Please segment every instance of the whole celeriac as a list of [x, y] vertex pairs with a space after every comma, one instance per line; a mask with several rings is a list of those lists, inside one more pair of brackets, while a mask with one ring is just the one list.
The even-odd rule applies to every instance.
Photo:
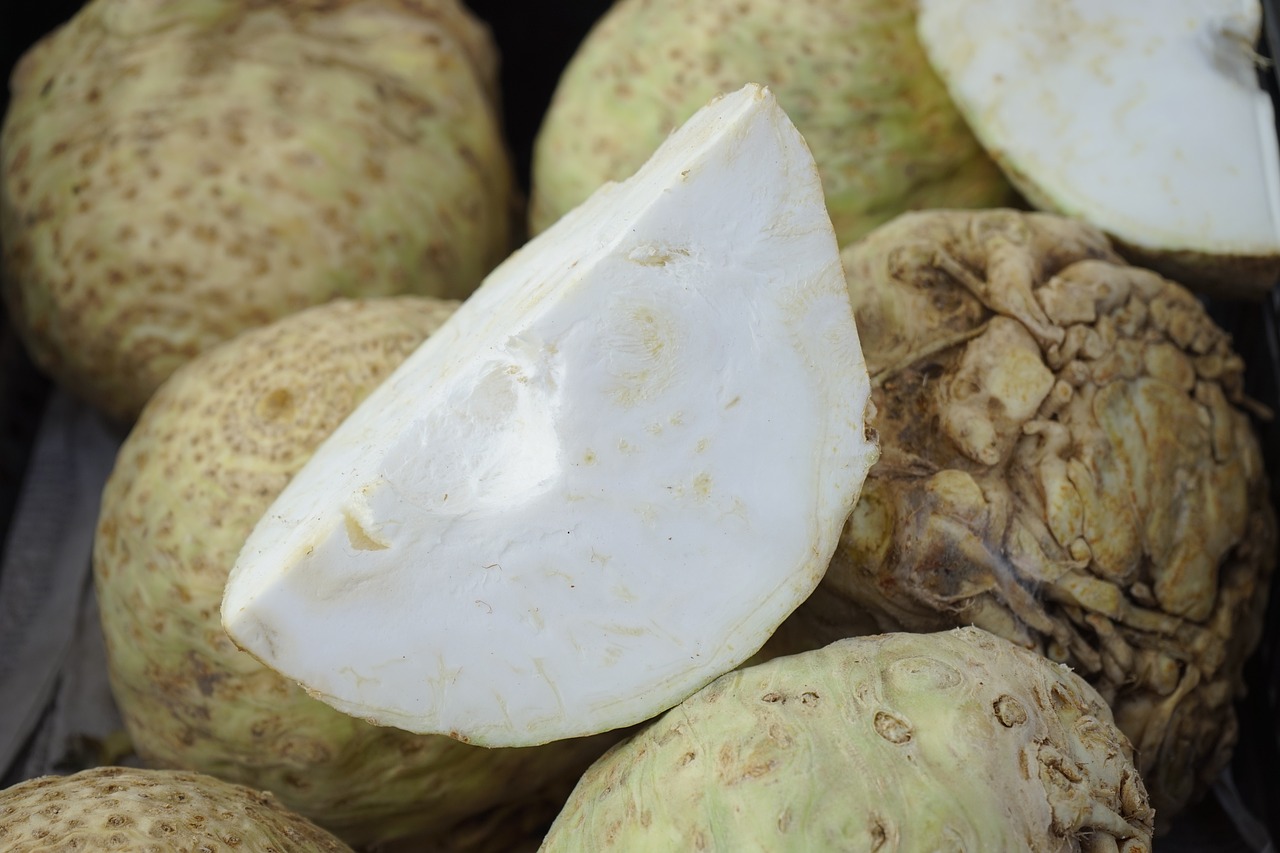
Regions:
[[627, 726], [651, 718], [752, 655], [820, 580], [876, 451], [864, 425], [868, 382], [821, 183], [805, 143], [767, 87], [749, 85], [710, 102], [672, 135], [631, 179], [607, 186], [512, 256], [329, 437], [277, 498], [246, 542], [226, 585], [222, 621], [234, 642], [343, 712], [414, 731], [440, 733], [488, 746], [525, 746]]
[[662, 140], [715, 94], [735, 90], [748, 81], [769, 85], [809, 145], [822, 177], [828, 208], [841, 247], [903, 210], [937, 207], [981, 207], [1012, 203], [1012, 190], [965, 125], [916, 41], [912, 4], [890, 0], [698, 0], [618, 0], [587, 35], [561, 77], [535, 141], [529, 221], [534, 232], [543, 230], [606, 181], [627, 178]]
[[451, 315], [457, 303], [421, 297], [397, 297], [375, 300], [339, 300], [308, 309], [214, 347], [176, 372], [153, 397], [123, 444], [105, 490], [94, 548], [94, 572], [114, 697], [138, 754], [150, 765], [192, 769], [276, 793], [285, 804], [356, 845], [416, 835], [410, 850], [516, 850], [516, 841], [537, 837], [538, 818], [548, 822], [578, 775], [611, 741], [566, 742], [531, 750], [483, 750], [446, 738], [414, 735], [339, 714], [236, 648], [220, 627], [218, 610], [229, 569], [257, 520], [314, 450], [368, 393]]
[[930, 634], [888, 634], [841, 640], [819, 650], [780, 658], [725, 675], [606, 753], [583, 776], [543, 843], [541, 851], [845, 851], [1057, 853], [1072, 851], [1150, 853], [1153, 815], [1127, 739], [1116, 727], [1104, 700], [1071, 670], [976, 628]]
[[955, 625], [977, 625], [1071, 666], [1101, 692], [1137, 751], [1137, 761], [1162, 823], [1207, 789], [1228, 760], [1238, 733], [1232, 703], [1244, 689], [1242, 668], [1259, 638], [1269, 580], [1276, 558], [1276, 525], [1240, 361], [1227, 336], [1186, 288], [1121, 260], [1099, 230], [1063, 217], [1007, 211], [907, 213], [842, 253], [870, 369], [881, 453], [823, 582], [781, 634], [814, 648], [842, 636], [888, 630], [932, 631]]
[[0, 235], [5, 300], [15, 327], [41, 369], [118, 421], [130, 422], [159, 383], [178, 366], [217, 341], [328, 298], [414, 293], [461, 299], [511, 248], [514, 189], [496, 107], [496, 53], [488, 32], [457, 0], [285, 0], [271, 4], [244, 0], [95, 0], [30, 50], [13, 70], [10, 104], [0, 139]]
[[99, 767], [64, 776], [47, 776], [25, 781], [0, 792], [0, 846], [8, 853], [45, 853], [49, 851], [134, 851], [138, 853], [230, 853], [237, 850], [282, 853], [352, 853], [351, 848], [313, 823], [285, 808], [274, 795], [197, 773], [173, 770], [148, 770], [125, 767]]

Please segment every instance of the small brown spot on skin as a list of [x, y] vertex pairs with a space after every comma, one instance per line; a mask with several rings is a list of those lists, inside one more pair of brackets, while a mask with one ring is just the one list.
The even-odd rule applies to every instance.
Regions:
[[874, 852], [880, 850], [885, 845], [888, 840], [888, 834], [885, 828], [878, 820], [871, 824], [870, 831], [872, 842], [871, 850]]
[[278, 420], [290, 414], [293, 409], [294, 397], [288, 389], [278, 388], [269, 393], [263, 400], [260, 406], [260, 413], [266, 420]]
[[1028, 716], [1021, 704], [1014, 697], [1007, 695], [1002, 695], [993, 702], [993, 709], [996, 716], [1003, 726], [1010, 728], [1026, 723]]
[[913, 736], [912, 728], [907, 721], [896, 715], [886, 711], [877, 711], [874, 717], [873, 725], [877, 733], [883, 738], [891, 743], [901, 745], [910, 742]]

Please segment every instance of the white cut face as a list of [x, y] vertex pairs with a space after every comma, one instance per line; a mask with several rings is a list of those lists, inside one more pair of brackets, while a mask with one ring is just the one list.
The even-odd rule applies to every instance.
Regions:
[[1262, 6], [1249, 0], [919, 0], [918, 32], [927, 54], [977, 136], [1023, 192], [1038, 205], [1084, 219], [1132, 245], [1158, 251], [1179, 250], [1205, 254], [1267, 256], [1280, 254], [1280, 157], [1271, 101], [1260, 85], [1255, 50]]
[[223, 605], [224, 626], [238, 644], [339, 710], [383, 724], [495, 746], [529, 745], [626, 726], [658, 714], [753, 654], [820, 580], [876, 451], [863, 428], [869, 384], [833, 234], [813, 161], [803, 141], [766, 88], [750, 86], [714, 101], [678, 130], [631, 180], [605, 188], [513, 256], [324, 443], [258, 524], [232, 572]]

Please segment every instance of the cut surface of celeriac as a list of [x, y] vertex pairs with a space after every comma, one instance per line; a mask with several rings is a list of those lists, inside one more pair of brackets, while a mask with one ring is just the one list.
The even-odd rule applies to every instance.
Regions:
[[270, 508], [244, 546], [226, 587], [222, 623], [236, 643], [338, 710], [378, 723], [493, 746], [530, 745], [634, 724], [666, 709], [751, 656], [821, 579], [877, 450], [864, 428], [869, 382], [819, 178], [806, 145], [767, 89], [752, 85], [713, 101], [675, 132], [631, 179], [604, 188], [497, 268], [476, 293], [331, 435]]
[[920, 0], [917, 27], [922, 46], [976, 135], [1017, 186], [1037, 207], [1081, 218], [1107, 232], [1135, 260], [1199, 290], [1229, 295], [1246, 295], [1269, 291], [1280, 269], [1280, 154], [1271, 99], [1260, 86], [1255, 46], [1261, 22], [1261, 5], [1255, 0], [1000, 0]]

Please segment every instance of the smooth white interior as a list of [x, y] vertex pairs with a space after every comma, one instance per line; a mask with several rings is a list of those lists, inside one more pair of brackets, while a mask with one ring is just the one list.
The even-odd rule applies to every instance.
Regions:
[[919, 0], [918, 32], [927, 54], [978, 137], [1028, 195], [1048, 200], [1058, 211], [1082, 217], [1130, 243], [1149, 248], [1266, 256], [1280, 251], [1280, 156], [1271, 101], [1259, 83], [1255, 46], [1262, 10], [1254, 0]]
[[652, 717], [750, 656], [820, 580], [875, 451], [863, 433], [869, 384], [820, 183], [806, 145], [767, 90], [751, 86], [713, 102], [674, 134], [632, 180], [608, 186], [513, 256], [331, 436], [272, 506], [243, 549], [226, 589], [223, 623], [237, 643], [338, 709], [385, 724], [497, 746], [532, 744], [614, 728]]

